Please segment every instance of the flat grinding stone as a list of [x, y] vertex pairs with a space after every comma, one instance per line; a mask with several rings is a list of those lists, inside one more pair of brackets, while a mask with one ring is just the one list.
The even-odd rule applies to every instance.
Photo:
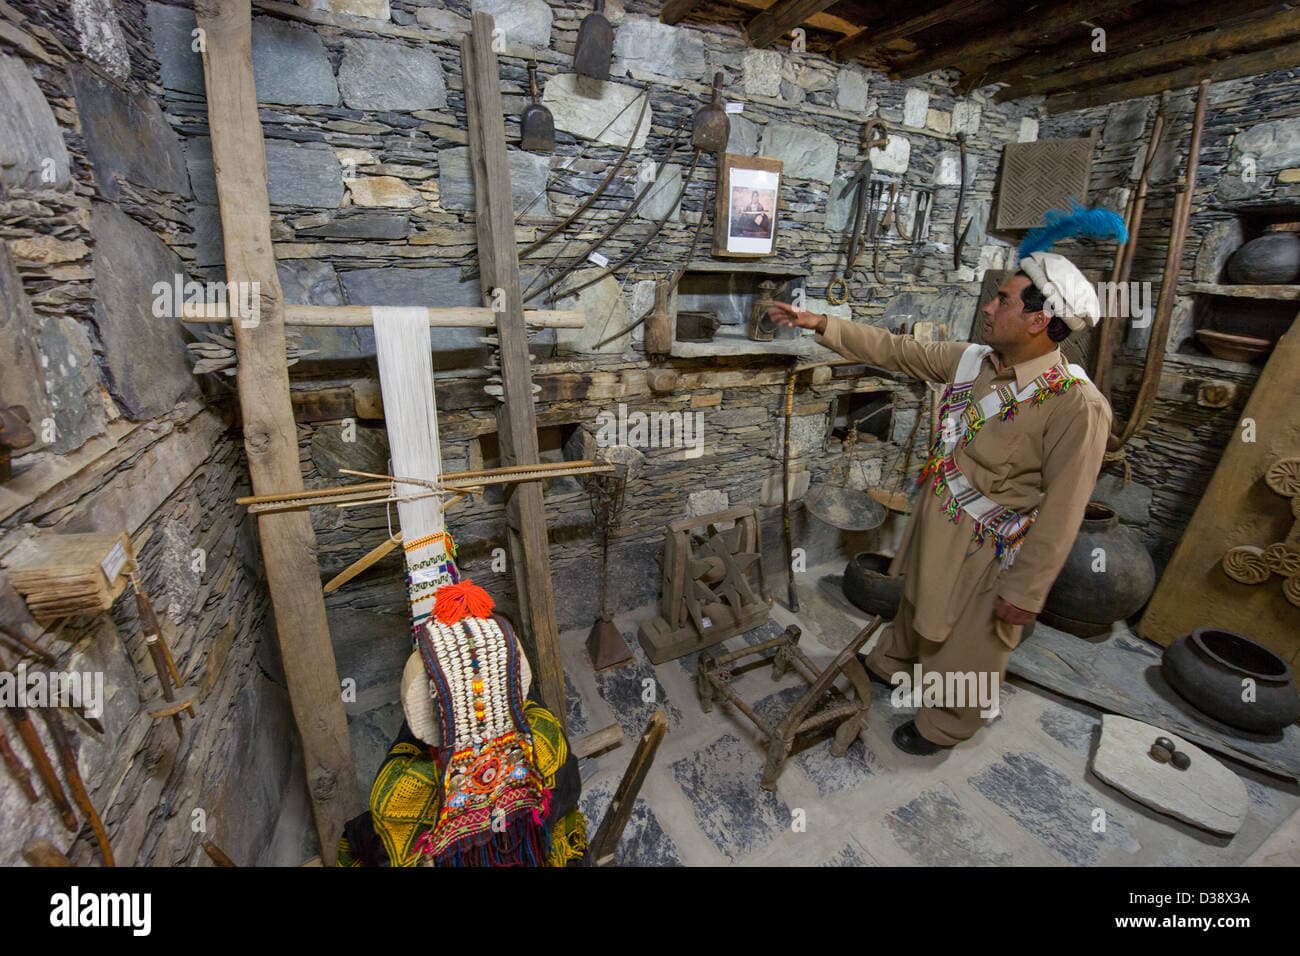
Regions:
[[[1159, 811], [1216, 834], [1233, 835], [1239, 831], [1245, 820], [1249, 802], [1245, 785], [1238, 776], [1205, 751], [1170, 731], [1128, 717], [1106, 714], [1102, 720], [1102, 732], [1091, 768], [1098, 777], [1134, 799]], [[1185, 770], [1179, 770], [1171, 764], [1160, 764], [1147, 755], [1152, 744], [1160, 736], [1171, 738], [1177, 751], [1188, 753], [1192, 764]]]

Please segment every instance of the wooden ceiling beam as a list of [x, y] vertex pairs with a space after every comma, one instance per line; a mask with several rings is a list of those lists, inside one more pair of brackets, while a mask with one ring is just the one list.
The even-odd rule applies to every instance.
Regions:
[[[956, 87], [958, 93], [963, 95], [973, 89], [995, 83], [1007, 83], [1013, 85], [1022, 80], [1039, 78], [1095, 57], [1092, 35], [1034, 52], [1025, 56], [992, 64], [980, 73], [973, 72], [963, 77]], [[1286, 5], [1270, 0], [1220, 0], [1179, 15], [1176, 29], [1179, 34], [1185, 35], [1248, 16], [1283, 9]], [[1107, 49], [1140, 49], [1168, 36], [1171, 30], [1168, 12], [1162, 11], [1137, 21], [1105, 28]]]
[[1055, 0], [1030, 13], [1019, 13], [982, 29], [963, 42], [941, 46], [923, 52], [900, 64], [890, 75], [896, 79], [906, 79], [962, 63], [983, 62], [996, 58], [1010, 49], [1039, 46], [1047, 39], [1083, 21], [1103, 17], [1134, 5], [1135, 0]]
[[836, 0], [778, 0], [773, 5], [750, 20], [745, 29], [746, 38], [752, 47], [764, 48], [788, 31], [830, 7]]
[[1117, 56], [1101, 54], [1096, 57], [1095, 62], [1013, 85], [999, 92], [996, 99], [1003, 101], [1044, 93], [1049, 94], [1079, 90], [1114, 77], [1134, 77], [1165, 67], [1200, 59], [1216, 60], [1245, 51], [1300, 37], [1300, 16], [1289, 9], [1281, 12], [1254, 18], [1210, 32], [1141, 49]]
[[1098, 87], [1082, 92], [1047, 97], [1044, 106], [1049, 115], [1089, 108], [1163, 92], [1193, 87], [1203, 80], [1218, 82], [1300, 66], [1300, 40], [1222, 60], [1188, 66], [1166, 73], [1146, 76]]
[[838, 59], [864, 56], [878, 51], [891, 41], [906, 38], [943, 23], [969, 15], [973, 6], [990, 6], [989, 2], [980, 5], [979, 0], [955, 0], [920, 15], [892, 21], [878, 27], [868, 26], [836, 44], [835, 53]]
[[671, 25], [679, 22], [698, 8], [703, 5], [704, 0], [668, 0], [661, 9], [660, 22]]

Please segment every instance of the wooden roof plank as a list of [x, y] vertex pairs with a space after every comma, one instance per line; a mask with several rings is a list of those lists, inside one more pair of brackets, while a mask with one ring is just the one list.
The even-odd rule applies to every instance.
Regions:
[[1255, 52], [1206, 63], [1190, 65], [1170, 72], [1130, 79], [1080, 92], [1048, 97], [1044, 105], [1049, 115], [1094, 107], [1162, 92], [1167, 89], [1178, 90], [1195, 86], [1203, 79], [1218, 82], [1300, 66], [1300, 40]]
[[877, 52], [891, 41], [906, 38], [943, 23], [969, 16], [973, 7], [991, 5], [987, 3], [980, 4], [978, 0], [954, 0], [920, 15], [892, 21], [879, 27], [869, 25], [836, 45], [836, 56], [841, 59], [862, 56]]
[[745, 29], [746, 37], [751, 45], [757, 48], [765, 47], [786, 33], [834, 4], [838, 0], [778, 0], [772, 6], [755, 16], [747, 25]]

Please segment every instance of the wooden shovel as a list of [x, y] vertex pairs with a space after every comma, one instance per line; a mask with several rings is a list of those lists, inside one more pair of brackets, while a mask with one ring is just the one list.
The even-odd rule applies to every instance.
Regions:
[[545, 153], [553, 153], [556, 147], [555, 138], [554, 120], [550, 111], [540, 103], [540, 95], [537, 77], [537, 64], [531, 61], [528, 66], [529, 85], [531, 101], [525, 108], [520, 116], [521, 146], [524, 150]]
[[576, 73], [598, 80], [608, 80], [612, 56], [613, 36], [612, 26], [604, 14], [604, 0], [595, 0], [594, 12], [585, 17], [580, 25], [574, 51], [574, 69]]

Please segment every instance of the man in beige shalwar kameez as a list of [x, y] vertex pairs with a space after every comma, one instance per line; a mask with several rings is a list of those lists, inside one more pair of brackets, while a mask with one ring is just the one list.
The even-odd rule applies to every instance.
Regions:
[[[931, 382], [957, 384], [946, 393], [941, 435], [917, 496], [907, 534], [891, 571], [904, 577], [899, 612], [864, 662], [875, 680], [886, 680], [902, 671], [911, 679], [916, 662], [924, 672], [996, 675], [1000, 685], [1010, 653], [1020, 641], [1023, 627], [1035, 619], [1074, 541], [1100, 469], [1111, 419], [1110, 406], [1080, 368], [1066, 364], [1057, 344], [1071, 333], [1097, 323], [1100, 309], [1095, 290], [1067, 259], [1041, 251], [1028, 257], [981, 310], [986, 350], [968, 343], [923, 343], [873, 327], [775, 304], [769, 314], [775, 322], [816, 330], [819, 342], [847, 357]], [[972, 737], [982, 724], [981, 705], [922, 706], [915, 719], [895, 731], [894, 744], [911, 754], [930, 755]]]

